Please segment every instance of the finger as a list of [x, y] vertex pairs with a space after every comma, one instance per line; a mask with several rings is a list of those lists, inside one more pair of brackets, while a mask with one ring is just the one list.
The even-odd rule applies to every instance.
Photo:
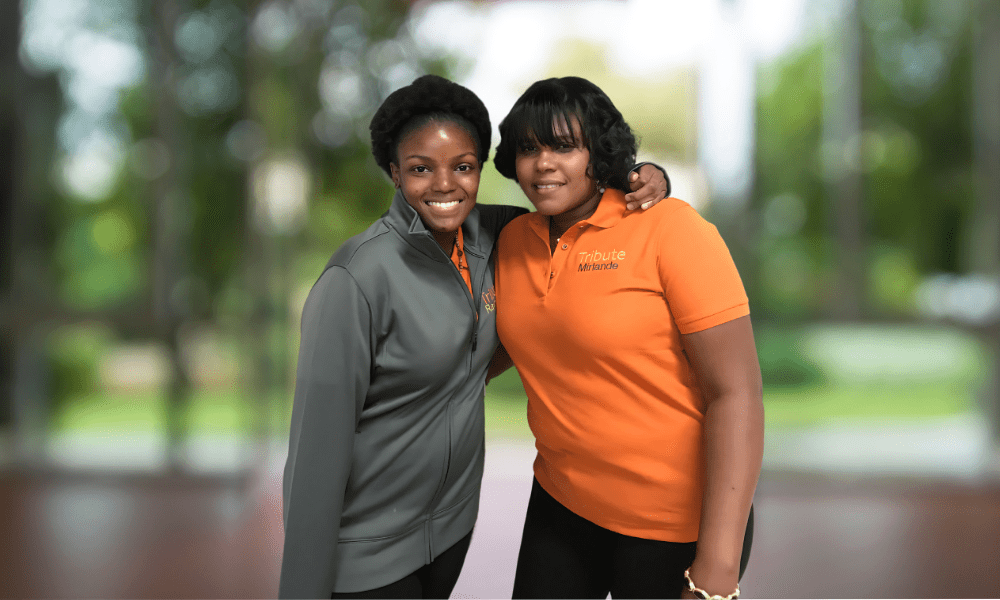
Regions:
[[641, 204], [641, 209], [646, 210], [656, 204], [656, 201], [652, 200], [650, 200]]

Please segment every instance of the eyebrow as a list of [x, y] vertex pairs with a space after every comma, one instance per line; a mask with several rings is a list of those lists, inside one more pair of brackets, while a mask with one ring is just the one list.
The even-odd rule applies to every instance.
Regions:
[[[414, 154], [403, 157], [402, 161], [403, 160], [415, 159], [422, 160], [430, 162], [432, 160], [431, 157], [426, 156], [422, 155]], [[461, 159], [465, 157], [470, 156], [477, 159], [477, 154], [472, 152], [468, 152], [457, 156], [456, 159]]]

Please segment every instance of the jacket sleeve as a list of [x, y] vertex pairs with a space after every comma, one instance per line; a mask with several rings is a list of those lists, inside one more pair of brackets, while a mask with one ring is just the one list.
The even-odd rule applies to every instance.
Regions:
[[303, 310], [288, 454], [283, 481], [283, 511], [285, 534], [279, 588], [279, 598], [329, 598], [336, 582], [335, 561], [346, 486], [351, 467], [355, 431], [370, 381], [371, 359], [371, 309], [356, 281], [343, 267], [331, 267], [322, 275], [309, 293]]
[[515, 218], [528, 212], [528, 209], [522, 207], [506, 205], [495, 205], [481, 204], [478, 205], [482, 227], [493, 234], [493, 239], [497, 239], [501, 230], [511, 221]]

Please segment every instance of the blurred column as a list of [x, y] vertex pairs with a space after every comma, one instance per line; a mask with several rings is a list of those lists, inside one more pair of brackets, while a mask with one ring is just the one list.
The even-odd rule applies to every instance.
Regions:
[[45, 345], [50, 327], [42, 316], [52, 313], [55, 294], [48, 272], [48, 257], [43, 246], [46, 201], [53, 196], [50, 170], [55, 143], [55, 126], [61, 107], [61, 93], [56, 76], [28, 76], [18, 57], [22, 19], [19, 2], [5, 2], [0, 4], [0, 159], [3, 165], [0, 171], [0, 290], [0, 427], [8, 426], [11, 434], [9, 454], [18, 464], [31, 465], [43, 461], [50, 406], [49, 373]]
[[272, 67], [263, 49], [255, 41], [253, 33], [253, 20], [257, 17], [263, 3], [256, 0], [247, 5], [247, 34], [245, 40], [247, 120], [260, 130], [260, 147], [248, 161], [246, 195], [246, 222], [242, 224], [245, 235], [242, 263], [244, 287], [250, 301], [249, 322], [243, 337], [243, 358], [250, 364], [241, 380], [247, 395], [255, 400], [254, 432], [258, 442], [265, 451], [273, 432], [276, 409], [273, 401], [277, 387], [277, 365], [271, 349], [273, 336], [272, 322], [276, 311], [270, 292], [270, 282], [276, 265], [272, 241], [258, 225], [255, 195], [255, 177], [262, 165], [266, 148], [275, 141], [268, 138], [268, 114], [262, 114], [253, 98], [263, 95]]
[[19, 164], [24, 155], [18, 151], [17, 105], [14, 92], [20, 87], [15, 82], [19, 74], [18, 48], [21, 16], [18, 2], [0, 3], [0, 162], [7, 167], [0, 170], [0, 431], [12, 426], [13, 414], [14, 341], [13, 298], [13, 277], [15, 260], [14, 231], [15, 206], [17, 194], [16, 174], [21, 172]]
[[168, 350], [170, 362], [170, 375], [167, 393], [167, 425], [169, 440], [169, 459], [171, 469], [178, 470], [183, 467], [182, 446], [186, 437], [185, 413], [190, 401], [191, 385], [181, 354], [181, 330], [190, 313], [190, 302], [184, 281], [189, 255], [189, 240], [191, 209], [189, 178], [187, 129], [180, 115], [175, 95], [177, 55], [174, 40], [177, 21], [183, 10], [183, 2], [157, 2], [149, 4], [152, 38], [152, 77], [155, 96], [155, 134], [170, 150], [170, 162], [164, 174], [153, 184], [153, 229], [152, 304], [156, 333]]
[[737, 0], [724, 0], [719, 4], [720, 18], [712, 40], [712, 51], [704, 55], [700, 67], [698, 108], [699, 112], [698, 133], [699, 161], [704, 164], [711, 184], [713, 197], [729, 221], [746, 207], [752, 185], [755, 126], [755, 61], [748, 46], [749, 42], [745, 32], [744, 3]]
[[839, 17], [832, 20], [831, 31], [824, 48], [823, 119], [822, 146], [831, 232], [835, 246], [838, 281], [831, 297], [831, 315], [847, 320], [855, 320], [862, 316], [864, 301], [864, 255], [862, 209], [862, 186], [860, 166], [861, 84], [861, 30], [857, 0], [843, 0]]
[[[970, 238], [972, 242], [968, 252], [970, 270], [994, 277], [1000, 290], [1000, 4], [995, 0], [979, 0], [973, 21], [974, 37], [973, 67], [974, 71], [973, 130], [976, 182], [976, 205]], [[1000, 319], [995, 315], [993, 321], [986, 326], [986, 340], [993, 353], [993, 362], [985, 395], [985, 406], [990, 417], [994, 444], [1000, 449]]]

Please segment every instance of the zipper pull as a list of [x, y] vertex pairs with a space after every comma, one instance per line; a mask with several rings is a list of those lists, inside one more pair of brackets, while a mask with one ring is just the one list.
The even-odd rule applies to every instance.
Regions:
[[473, 354], [475, 352], [477, 348], [478, 334], [478, 329], [474, 329], [473, 333], [472, 342], [472, 350]]

